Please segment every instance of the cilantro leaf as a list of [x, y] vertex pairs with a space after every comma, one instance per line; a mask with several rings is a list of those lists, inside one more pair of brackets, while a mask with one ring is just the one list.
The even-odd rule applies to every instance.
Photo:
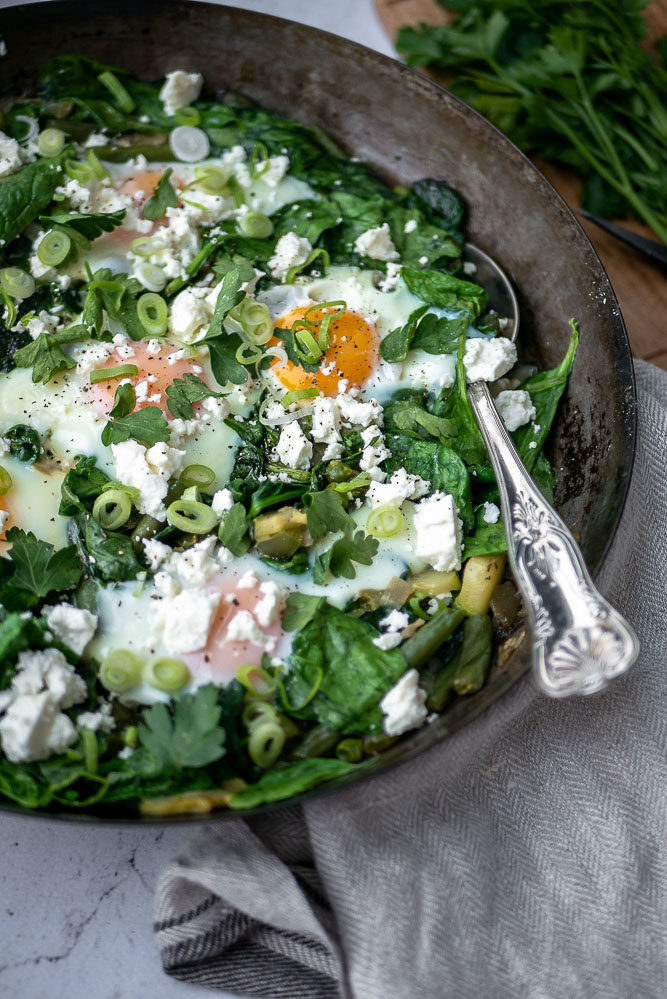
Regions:
[[225, 731], [219, 724], [222, 710], [218, 703], [218, 688], [211, 683], [199, 688], [194, 695], [188, 693], [175, 700], [171, 711], [165, 704], [156, 704], [144, 712], [144, 723], [139, 728], [139, 737], [143, 746], [154, 756], [165, 770], [180, 770], [186, 767], [203, 767], [219, 759], [225, 754]]
[[59, 371], [68, 370], [76, 367], [76, 361], [63, 352], [61, 345], [71, 343], [80, 342], [90, 338], [90, 331], [87, 325], [77, 325], [57, 333], [42, 333], [33, 341], [15, 352], [13, 356], [14, 363], [19, 367], [32, 367], [32, 382], [37, 383], [48, 383]]
[[145, 204], [141, 215], [146, 219], [153, 221], [160, 219], [165, 215], [167, 207], [178, 207], [178, 195], [169, 180], [173, 170], [170, 166], [162, 175], [152, 195]]
[[318, 492], [304, 493], [303, 501], [307, 516], [309, 532], [314, 540], [320, 539], [331, 533], [338, 531], [344, 531], [353, 526], [353, 522], [343, 505], [342, 495], [337, 491], [328, 489]]
[[114, 212], [85, 214], [77, 213], [59, 213], [47, 216], [40, 216], [40, 221], [51, 226], [66, 227], [70, 236], [85, 249], [90, 249], [90, 244], [104, 232], [111, 232], [115, 228], [121, 225], [126, 215], [126, 209], [121, 209]]
[[224, 393], [213, 390], [201, 379], [192, 373], [185, 373], [182, 379], [175, 379], [166, 389], [169, 410], [173, 417], [186, 420], [193, 418], [194, 414], [193, 404], [209, 397], [222, 398]]
[[237, 502], [227, 511], [223, 515], [218, 535], [220, 542], [238, 558], [250, 548], [251, 543], [248, 531], [250, 524], [250, 519], [242, 503]]
[[290, 592], [287, 598], [285, 607], [282, 613], [282, 624], [285, 631], [301, 631], [317, 614], [327, 603], [326, 598], [297, 592]]
[[129, 382], [118, 386], [115, 393], [114, 404], [110, 412], [110, 419], [105, 426], [101, 436], [102, 443], [107, 446], [133, 439], [149, 447], [159, 442], [169, 442], [170, 432], [165, 416], [160, 408], [152, 405], [146, 406], [136, 412], [132, 412], [136, 404], [136, 396], [134, 388]]
[[314, 566], [314, 582], [319, 585], [325, 584], [330, 574], [336, 577], [355, 578], [356, 572], [353, 563], [370, 565], [378, 550], [379, 542], [374, 538], [365, 534], [363, 530], [353, 533], [349, 527], [344, 536], [336, 541], [330, 548], [317, 556]]
[[71, 545], [56, 551], [52, 545], [38, 539], [30, 532], [25, 532], [15, 526], [7, 530], [6, 539], [11, 545], [9, 556], [13, 566], [13, 573], [10, 578], [11, 585], [32, 594], [38, 599], [44, 598], [53, 591], [62, 591], [71, 589], [77, 585], [81, 578], [83, 570], [80, 564], [75, 546]]

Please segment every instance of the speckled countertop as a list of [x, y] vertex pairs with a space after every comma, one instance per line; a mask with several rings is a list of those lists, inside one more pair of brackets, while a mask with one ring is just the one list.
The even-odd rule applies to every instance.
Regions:
[[[0, 904], [0, 995], [20, 999], [133, 999], [140, 997], [167, 999], [208, 994], [208, 990], [175, 982], [163, 974], [151, 931], [153, 890], [160, 871], [191, 834], [191, 826], [130, 828], [37, 820], [1, 813], [0, 883], [3, 889]], [[369, 0], [226, 0], [230, 5], [286, 17], [349, 37], [391, 55], [391, 48]], [[0, 0], [0, 8], [14, 5], [12, 0]]]

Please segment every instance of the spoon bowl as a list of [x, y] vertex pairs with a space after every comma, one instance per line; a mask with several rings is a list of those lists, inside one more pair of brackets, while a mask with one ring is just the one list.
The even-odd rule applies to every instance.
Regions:
[[507, 325], [502, 331], [502, 335], [514, 341], [517, 339], [520, 322], [520, 313], [517, 297], [509, 278], [496, 262], [490, 256], [473, 244], [466, 243], [462, 256], [464, 263], [472, 265], [475, 269], [471, 274], [482, 286], [488, 294], [490, 306], [495, 310], [501, 319], [507, 320]]

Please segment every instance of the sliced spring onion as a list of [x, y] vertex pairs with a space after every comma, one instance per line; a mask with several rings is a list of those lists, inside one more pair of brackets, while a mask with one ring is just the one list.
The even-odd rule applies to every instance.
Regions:
[[0, 495], [5, 495], [13, 485], [13, 481], [9, 472], [2, 466], [0, 466]]
[[187, 666], [179, 660], [168, 658], [161, 658], [147, 665], [143, 671], [143, 680], [154, 688], [167, 693], [176, 693], [184, 688], [190, 680], [191, 675]]
[[124, 692], [136, 686], [141, 676], [141, 662], [135, 654], [128, 650], [115, 650], [109, 654], [99, 670], [99, 678], [102, 685], [110, 692]]
[[368, 533], [374, 537], [383, 539], [391, 537], [399, 533], [403, 526], [404, 522], [403, 515], [399, 508], [389, 504], [385, 504], [372, 511], [367, 520], [366, 529]]
[[184, 486], [188, 487], [195, 486], [203, 489], [212, 484], [215, 479], [215, 472], [210, 468], [202, 464], [193, 464], [185, 467], [179, 476], [179, 480]]
[[127, 493], [118, 489], [110, 489], [100, 494], [95, 501], [92, 512], [95, 520], [106, 530], [113, 531], [123, 526], [129, 519], [132, 509], [132, 502]]
[[126, 728], [122, 734], [122, 738], [125, 745], [134, 748], [138, 743], [138, 727], [134, 725], [131, 725]]
[[325, 273], [330, 264], [330, 255], [324, 248], [317, 248], [310, 251], [305, 261], [301, 264], [295, 265], [287, 270], [284, 280], [284, 284], [292, 284], [299, 273], [309, 266], [320, 256], [322, 257], [322, 269]]
[[241, 364], [246, 365], [251, 365], [259, 361], [263, 356], [263, 352], [260, 346], [254, 344], [249, 342], [243, 342], [237, 349], [235, 356], [237, 361]]
[[285, 732], [277, 721], [267, 721], [252, 727], [248, 742], [248, 753], [251, 759], [260, 767], [264, 769], [269, 767], [275, 762], [283, 748], [285, 740]]
[[46, 157], [51, 157], [59, 155], [65, 144], [65, 135], [62, 130], [55, 128], [47, 128], [40, 133], [38, 141], [38, 150], [41, 156]]
[[149, 237], [143, 236], [145, 237], [139, 237], [133, 240], [130, 245], [130, 251], [137, 256], [149, 256], [154, 252], [156, 248], [153, 240]]
[[245, 199], [245, 195], [239, 182], [235, 176], [231, 176], [228, 180], [227, 184], [233, 196], [235, 207], [239, 208], [246, 203]]
[[0, 292], [5, 308], [5, 315], [4, 322], [6, 329], [10, 329], [15, 325], [17, 316], [17, 310], [13, 300], [2, 286], [0, 282]]
[[17, 267], [8, 267], [0, 271], [0, 285], [6, 291], [8, 295], [15, 299], [22, 300], [31, 296], [35, 289], [35, 280], [29, 273]]
[[98, 767], [98, 742], [94, 731], [82, 727], [81, 734], [84, 753], [84, 766], [85, 770], [88, 775], [96, 775]]
[[263, 175], [270, 167], [268, 150], [265, 144], [261, 142], [257, 142], [252, 151], [248, 167], [249, 174], [252, 179], [256, 179]]
[[319, 394], [319, 390], [315, 387], [311, 388], [297, 389], [289, 392], [280, 400], [284, 408], [287, 409], [291, 404], [304, 399], [316, 398]]
[[238, 228], [241, 234], [247, 237], [257, 239], [266, 239], [272, 234], [274, 227], [270, 218], [259, 211], [248, 211], [238, 219]]
[[195, 108], [191, 106], [186, 106], [176, 110], [175, 117], [179, 125], [184, 126], [195, 126], [199, 125], [201, 118], [200, 112]]
[[209, 155], [210, 146], [208, 137], [203, 130], [189, 125], [180, 125], [171, 131], [169, 138], [169, 144], [175, 158], [183, 162], [196, 162], [204, 159]]
[[258, 414], [258, 420], [263, 426], [272, 427], [282, 426], [305, 417], [313, 413], [313, 407], [304, 407], [295, 412], [291, 413], [284, 412], [271, 418], [266, 417], [266, 412], [269, 406], [280, 400], [268, 396], [261, 404]]
[[138, 374], [138, 368], [135, 364], [128, 364], [107, 368], [94, 369], [90, 375], [90, 380], [92, 384], [96, 384], [128, 377], [136, 377]]
[[279, 363], [276, 367], [282, 367], [288, 363], [288, 356], [284, 347], [276, 345], [267, 348], [265, 352], [266, 356], [274, 357]]
[[53, 229], [44, 234], [37, 247], [37, 254], [38, 258], [45, 266], [52, 267], [56, 267], [64, 261], [68, 254], [71, 248], [71, 240], [68, 234], [61, 229]]
[[308, 363], [315, 364], [323, 354], [323, 352], [316, 340], [311, 331], [312, 327], [308, 328], [304, 325], [304, 320], [297, 320], [292, 327], [295, 348], [299, 356]]
[[275, 707], [271, 704], [265, 701], [259, 700], [252, 700], [244, 708], [241, 717], [242, 723], [249, 729], [262, 722], [269, 720], [273, 721], [277, 719], [277, 713]]
[[139, 281], [148, 291], [157, 293], [163, 290], [167, 282], [167, 279], [162, 267], [143, 261], [135, 267], [134, 275]]
[[95, 177], [100, 180], [110, 176], [108, 169], [103, 164], [92, 148], [87, 151], [86, 158], [88, 163]]
[[263, 303], [258, 302], [246, 296], [239, 307], [238, 315], [243, 331], [250, 342], [257, 345], [262, 345], [268, 342], [273, 336], [273, 326], [268, 307]]
[[166, 333], [168, 324], [168, 309], [165, 300], [158, 294], [150, 292], [139, 297], [137, 304], [137, 316], [141, 324], [148, 334], [152, 336], [161, 336]]
[[[344, 314], [347, 308], [347, 303], [342, 300], [337, 300], [317, 304], [308, 308], [304, 314], [303, 318], [306, 323], [314, 323], [314, 314], [317, 312], [321, 313], [321, 317], [318, 323], [317, 330], [317, 338], [318, 344], [324, 352], [330, 344], [329, 331], [334, 321]], [[310, 318], [312, 312], [313, 318]]]
[[120, 110], [128, 114], [135, 109], [135, 102], [131, 96], [115, 74], [110, 71], [106, 71], [98, 75], [99, 82], [103, 84], [111, 94]]
[[190, 485], [184, 489], [179, 499], [190, 501], [200, 502], [201, 498], [199, 487], [196, 485]]
[[218, 522], [218, 517], [209, 506], [201, 502], [181, 498], [171, 503], [167, 510], [167, 521], [174, 527], [184, 532], [198, 534], [206, 534], [213, 530]]
[[277, 688], [277, 681], [264, 669], [255, 665], [244, 665], [239, 668], [236, 673], [236, 679], [243, 686], [254, 696], [261, 697], [267, 696], [273, 693]]
[[39, 131], [39, 127], [37, 119], [31, 116], [25, 115], [16, 115], [15, 121], [23, 123], [26, 127], [26, 133], [18, 140], [24, 143], [32, 143], [37, 139]]
[[65, 165], [65, 171], [70, 178], [85, 184], [94, 178], [93, 169], [87, 164], [77, 160], [67, 159]]
[[194, 173], [194, 180], [191, 185], [202, 189], [205, 193], [214, 194], [221, 194], [227, 187], [229, 174], [219, 166], [213, 165], [196, 166]]
[[363, 753], [363, 744], [361, 739], [355, 738], [345, 738], [336, 746], [336, 754], [339, 759], [352, 763], [361, 760]]

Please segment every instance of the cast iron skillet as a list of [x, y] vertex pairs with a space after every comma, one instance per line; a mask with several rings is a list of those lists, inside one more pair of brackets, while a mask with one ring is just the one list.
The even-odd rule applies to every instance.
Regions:
[[[585, 234], [552, 186], [513, 144], [483, 118], [439, 86], [400, 63], [339, 37], [275, 17], [215, 5], [174, 0], [115, 0], [113, 6], [94, 0], [26, 4], [3, 11], [1, 29], [9, 51], [0, 64], [0, 96], [29, 93], [42, 62], [59, 53], [82, 54], [120, 65], [151, 81], [174, 69], [204, 72], [208, 92], [234, 89], [270, 109], [323, 128], [351, 155], [359, 156], [389, 183], [408, 184], [427, 176], [445, 179], [466, 198], [469, 206], [468, 238], [496, 259], [512, 277], [521, 299], [523, 357], [553, 367], [566, 351], [569, 316], [579, 320], [582, 333], [578, 356], [551, 442], [551, 457], [556, 470], [556, 502], [567, 523], [578, 535], [589, 568], [598, 570], [618, 524], [629, 482], [635, 445], [636, 399], [630, 349], [617, 301], [601, 264]], [[424, 750], [472, 719], [524, 675], [529, 663], [529, 641], [517, 642], [518, 648], [505, 662], [495, 666], [487, 685], [479, 694], [458, 701], [436, 721], [394, 745], [367, 773], [377, 773]], [[69, 819], [155, 821], [118, 809], [74, 815], [50, 811], [42, 814]], [[359, 778], [355, 775], [337, 781], [316, 794]], [[41, 813], [5, 804], [2, 808], [34, 815]], [[169, 817], [160, 821], [184, 821], [190, 817]], [[216, 819], [235, 813], [218, 812]]]

